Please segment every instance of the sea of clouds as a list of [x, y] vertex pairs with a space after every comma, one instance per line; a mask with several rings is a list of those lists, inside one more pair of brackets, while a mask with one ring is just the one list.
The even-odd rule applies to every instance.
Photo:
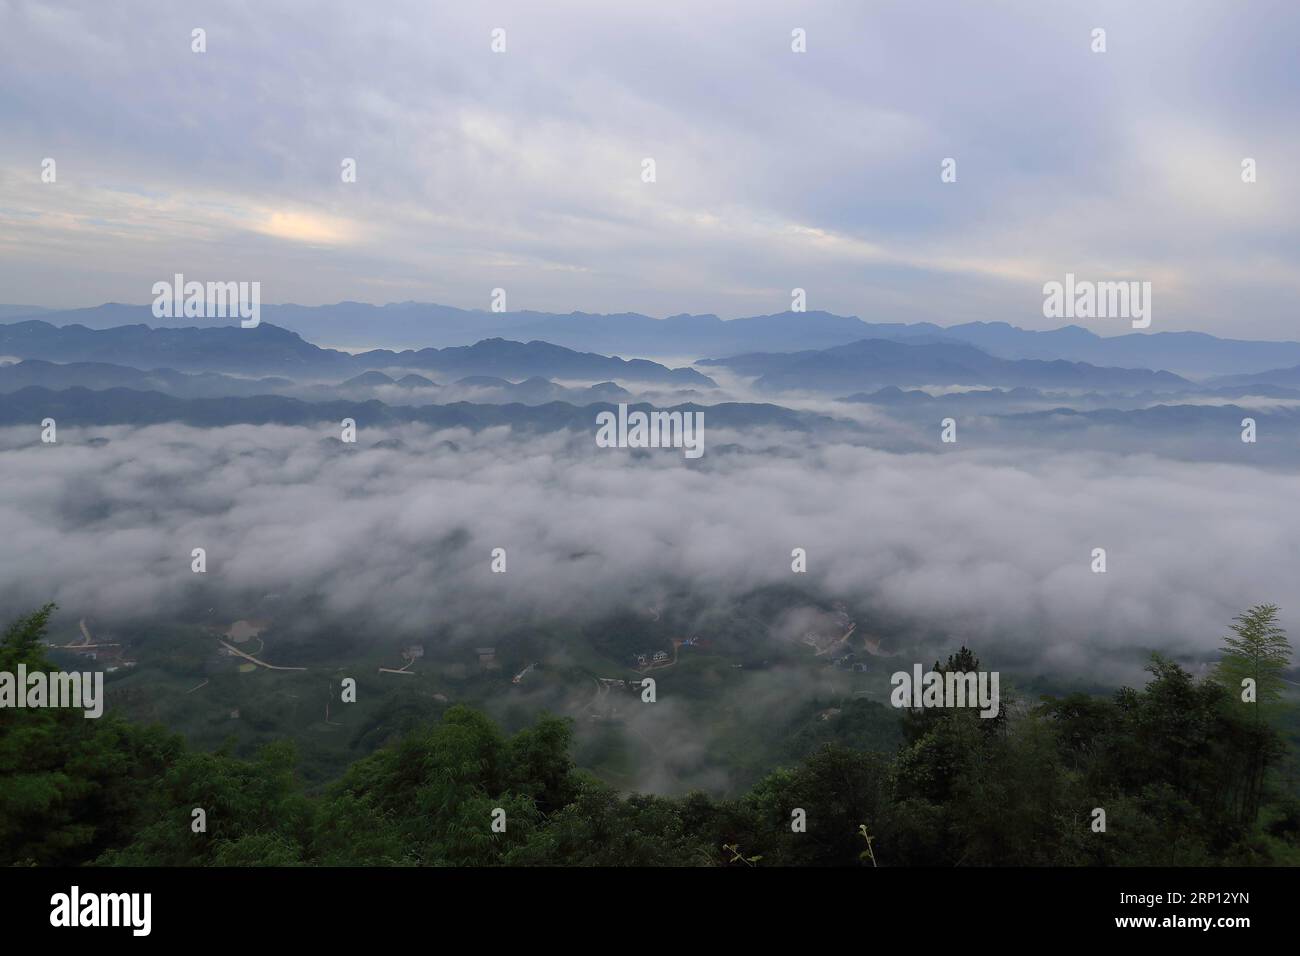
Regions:
[[[1295, 626], [1291, 595], [1300, 540], [1292, 475], [1237, 464], [1186, 462], [1145, 455], [1003, 449], [899, 453], [777, 432], [709, 433], [704, 458], [690, 463], [676, 450], [597, 449], [590, 433], [440, 430], [416, 426], [363, 432], [354, 446], [340, 444], [327, 429], [244, 425], [213, 429], [164, 425], [61, 430], [55, 446], [33, 441], [34, 429], [0, 429], [4, 494], [0, 500], [0, 610], [10, 617], [52, 599], [66, 616], [118, 621], [184, 615], [197, 604], [250, 608], [271, 594], [312, 612], [320, 622], [362, 616], [383, 633], [421, 635], [435, 625], [469, 642], [521, 620], [590, 616], [651, 603], [667, 581], [723, 603], [764, 584], [792, 584], [887, 615], [1036, 671], [1091, 678], [1131, 677], [1140, 651], [1159, 650], [1192, 660], [1212, 657], [1233, 615], [1257, 602], [1283, 603], [1283, 622]], [[791, 549], [807, 549], [808, 573], [791, 573]], [[490, 572], [492, 549], [506, 549], [508, 573]], [[1108, 573], [1092, 573], [1092, 549], [1106, 548]], [[191, 551], [206, 549], [207, 573], [191, 572]]]

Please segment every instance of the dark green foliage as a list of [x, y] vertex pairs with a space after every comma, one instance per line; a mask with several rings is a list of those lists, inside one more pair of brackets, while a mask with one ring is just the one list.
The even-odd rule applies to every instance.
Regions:
[[[1281, 675], [1289, 663], [1292, 650], [1283, 630], [1277, 623], [1278, 606], [1272, 605], [1259, 605], [1236, 617], [1231, 628], [1234, 635], [1225, 639], [1226, 647], [1221, 649], [1225, 655], [1218, 665], [1218, 677], [1234, 693], [1241, 688], [1242, 680], [1248, 678], [1255, 683], [1257, 701], [1261, 704], [1271, 703], [1280, 699], [1284, 681]], [[1260, 708], [1255, 708], [1257, 719], [1261, 719]]]
[[[31, 863], [42, 865], [70, 865], [92, 859], [105, 849], [131, 839], [141, 803], [166, 765], [182, 751], [182, 741], [156, 728], [136, 728], [109, 714], [91, 721], [75, 710], [45, 708], [37, 709], [0, 709], [0, 865]], [[21, 663], [32, 671], [54, 669], [45, 656], [42, 640], [53, 605], [10, 624], [0, 645], [0, 671], [15, 673]]]
[[[1075, 694], [986, 720], [970, 709], [909, 716], [901, 738], [888, 727], [888, 711], [866, 701], [846, 702], [826, 721], [819, 702], [788, 725], [790, 767], [768, 774], [740, 798], [722, 801], [697, 792], [680, 798], [621, 794], [574, 767], [571, 723], [548, 715], [508, 737], [488, 717], [463, 706], [448, 707], [438, 719], [418, 721], [321, 792], [306, 788], [290, 743], [265, 745], [253, 759], [189, 749], [179, 737], [107, 716], [93, 721], [67, 710], [0, 710], [0, 864], [224, 866], [363, 865], [585, 865], [873, 866], [1294, 864], [1300, 861], [1300, 805], [1284, 774], [1285, 739], [1218, 681], [1198, 681], [1176, 664], [1155, 657], [1145, 689], [1123, 689], [1109, 698]], [[0, 670], [50, 667], [41, 646], [49, 607], [11, 624], [0, 647]], [[979, 661], [965, 648], [938, 669], [979, 670]], [[1106, 832], [1090, 828], [1096, 807], [1106, 812]], [[196, 807], [206, 813], [206, 831], [192, 829]], [[505, 831], [491, 828], [503, 810]], [[875, 860], [865, 855], [864, 826]]]

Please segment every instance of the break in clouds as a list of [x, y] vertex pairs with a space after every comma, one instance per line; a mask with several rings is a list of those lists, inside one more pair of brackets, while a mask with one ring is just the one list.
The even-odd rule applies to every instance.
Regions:
[[[0, 430], [6, 491], [0, 513], [7, 540], [0, 563], [0, 602], [7, 617], [56, 600], [65, 630], [80, 616], [117, 624], [210, 612], [228, 620], [273, 609], [301, 634], [330, 620], [356, 622], [358, 640], [385, 640], [443, 634], [447, 640], [482, 641], [501, 628], [648, 607], [682, 584], [719, 607], [763, 585], [794, 585], [816, 600], [851, 602], [869, 635], [873, 617], [903, 623], [929, 656], [966, 643], [1000, 665], [1082, 679], [1133, 679], [1149, 649], [1196, 661], [1212, 657], [1232, 616], [1252, 604], [1287, 599], [1299, 540], [1291, 477], [1246, 466], [1088, 452], [897, 453], [781, 433], [709, 431], [705, 457], [689, 463], [678, 453], [595, 448], [591, 432], [431, 431], [422, 426], [362, 431], [355, 447], [332, 440], [326, 427], [235, 426], [209, 430], [165, 425], [60, 430], [58, 445], [41, 445], [29, 428]], [[808, 573], [791, 573], [791, 549], [807, 549]], [[781, 639], [790, 622], [775, 621], [753, 641]], [[207, 549], [207, 574], [191, 572], [191, 550]], [[492, 549], [506, 549], [507, 573], [490, 572]], [[1091, 552], [1106, 548], [1108, 573], [1092, 573]], [[899, 653], [923, 652], [896, 641]]]

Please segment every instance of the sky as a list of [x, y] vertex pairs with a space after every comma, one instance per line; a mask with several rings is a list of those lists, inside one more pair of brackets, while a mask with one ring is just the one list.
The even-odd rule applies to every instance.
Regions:
[[[793, 288], [805, 289], [808, 307], [880, 321], [1005, 321], [1035, 329], [1064, 324], [1042, 316], [1043, 284], [1064, 277], [1152, 282], [1152, 332], [1190, 329], [1237, 337], [1296, 339], [1300, 71], [1294, 68], [1300, 5], [1280, 0], [1097, 2], [740, 2], [684, 3], [233, 0], [194, 2], [0, 0], [0, 302], [62, 307], [152, 300], [151, 285], [180, 271], [192, 280], [261, 282], [263, 303], [418, 300], [485, 309], [500, 287], [511, 310], [720, 314], [725, 318], [788, 310]], [[1112, 317], [1081, 322], [1103, 336], [1132, 330]], [[1256, 182], [1242, 182], [1242, 159], [1255, 159]], [[944, 159], [956, 160], [956, 182], [940, 181]], [[206, 52], [192, 52], [194, 28], [206, 30]], [[792, 52], [793, 30], [806, 31], [806, 53]], [[356, 182], [343, 182], [343, 160], [356, 160]], [[492, 51], [492, 30], [504, 29], [505, 52]], [[55, 160], [55, 182], [41, 180], [44, 159]], [[1093, 52], [1095, 28], [1105, 29], [1106, 52]], [[655, 182], [643, 182], [644, 159], [655, 161]]]

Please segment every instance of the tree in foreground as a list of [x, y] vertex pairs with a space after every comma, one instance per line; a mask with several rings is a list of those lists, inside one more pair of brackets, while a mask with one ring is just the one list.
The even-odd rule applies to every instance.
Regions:
[[[1220, 649], [1224, 656], [1218, 666], [1218, 677], [1230, 689], [1244, 689], [1247, 681], [1253, 682], [1255, 702], [1259, 704], [1273, 703], [1281, 698], [1284, 682], [1281, 675], [1289, 664], [1292, 648], [1283, 629], [1277, 623], [1278, 606], [1269, 604], [1255, 606], [1235, 618], [1231, 629], [1235, 635], [1225, 638], [1226, 647]], [[1264, 719], [1257, 708], [1257, 719]]]
[[1243, 815], [1253, 822], [1257, 818], [1263, 798], [1266, 767], [1278, 758], [1276, 742], [1272, 735], [1265, 732], [1265, 708], [1281, 700], [1284, 681], [1282, 674], [1289, 665], [1292, 649], [1284, 630], [1277, 623], [1278, 606], [1262, 603], [1235, 617], [1231, 629], [1233, 636], [1225, 637], [1225, 647], [1220, 649], [1224, 656], [1216, 669], [1216, 676], [1232, 697], [1253, 709], [1253, 725], [1260, 732], [1242, 748], [1249, 764], [1244, 779]]

